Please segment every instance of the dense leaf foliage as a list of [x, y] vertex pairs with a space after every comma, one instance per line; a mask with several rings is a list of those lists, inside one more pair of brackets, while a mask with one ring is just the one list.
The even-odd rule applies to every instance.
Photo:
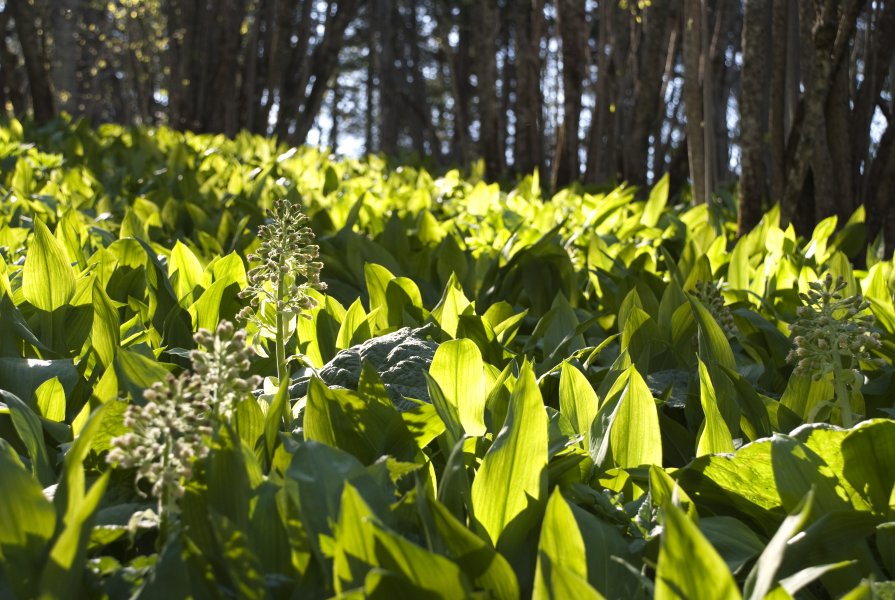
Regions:
[[[198, 136], [166, 130], [70, 127], [28, 130], [14, 120], [0, 131], [0, 592], [22, 597], [289, 597], [706, 598], [868, 597], [888, 591], [895, 574], [895, 451], [893, 262], [867, 249], [860, 271], [851, 265], [864, 248], [862, 211], [843, 224], [823, 222], [808, 241], [780, 228], [777, 210], [739, 240], [724, 205], [670, 206], [664, 183], [642, 200], [628, 187], [593, 193], [570, 190], [542, 199], [536, 173], [508, 192], [452, 171], [439, 176], [409, 168], [388, 171], [377, 159], [335, 161], [311, 149], [290, 149], [263, 138]], [[302, 203], [319, 247], [320, 285], [301, 288], [307, 299], [280, 324], [294, 380], [278, 380], [277, 307], [260, 302], [242, 335], [228, 325], [246, 305], [239, 293], [265, 284], [251, 279], [268, 209], [280, 199]], [[228, 403], [189, 438], [205, 445], [192, 455], [181, 453], [161, 509], [135, 456], [121, 456], [140, 417], [158, 431], [165, 410], [145, 407], [180, 395]], [[803, 294], [830, 289], [848, 301], [822, 317], [838, 332], [863, 327], [843, 368], [793, 371], [791, 325], [804, 328]], [[262, 387], [254, 393], [213, 379], [230, 369]], [[817, 286], [828, 274], [842, 284]]]

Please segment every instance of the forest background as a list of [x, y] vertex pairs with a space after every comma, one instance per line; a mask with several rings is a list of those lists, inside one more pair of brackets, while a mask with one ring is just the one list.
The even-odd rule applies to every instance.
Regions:
[[882, 233], [886, 256], [895, 248], [895, 0], [669, 0], [665, 1], [519, 0], [0, 0], [0, 112], [46, 123], [64, 114], [96, 124], [170, 125], [176, 128], [232, 136], [242, 130], [274, 136], [291, 144], [318, 143], [347, 154], [378, 153], [400, 160], [421, 160], [436, 168], [481, 164], [487, 179], [504, 180], [538, 169], [547, 187], [612, 185], [622, 182], [645, 187], [669, 172], [672, 195], [696, 202], [736, 202], [741, 234], [755, 225], [772, 203], [780, 202], [782, 223], [806, 235], [821, 219], [837, 214], [840, 226], [863, 204], [870, 241]]

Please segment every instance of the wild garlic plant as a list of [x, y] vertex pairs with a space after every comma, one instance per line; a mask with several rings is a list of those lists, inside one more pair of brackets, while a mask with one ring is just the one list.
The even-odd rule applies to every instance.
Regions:
[[240, 293], [240, 297], [250, 299], [250, 305], [241, 311], [238, 318], [244, 321], [252, 321], [262, 330], [267, 329], [260, 315], [269, 305], [275, 309], [276, 327], [275, 331], [277, 375], [278, 383], [289, 376], [285, 346], [292, 333], [287, 330], [290, 320], [317, 306], [317, 301], [308, 293], [312, 290], [324, 291], [327, 286], [320, 281], [321, 262], [317, 261], [319, 251], [313, 231], [307, 225], [309, 219], [303, 211], [300, 203], [283, 199], [275, 202], [269, 214], [269, 222], [259, 228], [258, 234], [261, 244], [257, 251], [248, 257], [249, 261], [261, 263], [248, 272], [249, 286]]
[[823, 280], [810, 283], [808, 293], [801, 293], [800, 297], [805, 304], [797, 309], [797, 321], [791, 325], [794, 347], [787, 357], [787, 361], [795, 365], [794, 374], [810, 374], [816, 381], [831, 373], [835, 394], [832, 405], [839, 409], [842, 426], [851, 427], [856, 423], [851, 401], [859, 392], [864, 379], [859, 367], [861, 362], [875, 362], [870, 351], [880, 347], [879, 334], [873, 330], [874, 317], [866, 312], [870, 305], [861, 295], [845, 295], [846, 282], [840, 277], [835, 280], [829, 273]]
[[146, 482], [150, 487], [149, 494], [157, 499], [157, 512], [163, 539], [166, 535], [178, 511], [178, 501], [184, 494], [186, 484], [193, 478], [196, 462], [209, 455], [208, 438], [214, 434], [216, 426], [231, 426], [239, 402], [253, 397], [251, 392], [261, 383], [257, 376], [246, 376], [250, 363], [251, 350], [246, 346], [245, 330], [235, 330], [231, 323], [222, 321], [214, 334], [202, 328], [193, 336], [200, 348], [192, 351], [193, 372], [185, 371], [176, 377], [170, 373], [163, 381], [154, 384], [143, 393], [145, 404], [129, 404], [124, 415], [124, 423], [131, 431], [111, 440], [112, 447], [105, 460], [114, 467], [136, 469], [135, 483]]

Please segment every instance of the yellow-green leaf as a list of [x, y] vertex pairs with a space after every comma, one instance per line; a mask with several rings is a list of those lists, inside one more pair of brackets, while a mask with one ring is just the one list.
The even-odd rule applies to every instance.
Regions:
[[42, 221], [34, 220], [34, 235], [27, 252], [22, 275], [22, 292], [26, 300], [38, 309], [50, 312], [67, 304], [75, 292], [75, 271], [69, 263], [63, 246], [51, 233]]

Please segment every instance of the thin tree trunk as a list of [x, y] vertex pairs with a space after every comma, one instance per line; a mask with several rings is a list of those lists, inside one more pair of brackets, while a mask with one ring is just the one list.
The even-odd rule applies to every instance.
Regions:
[[744, 8], [744, 19], [742, 35], [743, 61], [740, 100], [741, 152], [742, 156], [738, 208], [738, 235], [743, 235], [752, 229], [762, 218], [764, 201], [767, 195], [767, 178], [764, 159], [764, 102], [759, 100], [765, 96], [767, 72], [768, 23], [771, 10], [771, 0], [746, 0]]
[[[788, 66], [787, 37], [789, 14], [789, 0], [773, 2], [772, 10], [770, 59], [771, 63], [771, 78], [769, 118], [770, 170], [770, 187], [771, 201], [775, 203], [782, 200], [785, 182], [784, 174], [785, 166], [785, 143], [787, 132], [787, 99], [787, 76]], [[741, 112], [743, 107], [741, 102]]]
[[583, 86], [587, 75], [585, 4], [583, 0], [556, 0], [556, 18], [562, 45], [563, 113], [562, 132], [562, 143], [557, 145], [557, 149], [554, 188], [565, 186], [580, 178], [579, 149], [579, 124], [582, 107]]
[[708, 202], [710, 191], [706, 188], [707, 172], [705, 149], [705, 123], [702, 87], [700, 83], [700, 71], [703, 42], [702, 6], [700, 0], [684, 0], [684, 24], [683, 55], [685, 75], [684, 82], [684, 100], [687, 123], [687, 139], [693, 202], [698, 203]]
[[30, 90], [31, 102], [35, 120], [39, 124], [43, 124], [55, 118], [56, 112], [54, 97], [49, 75], [47, 59], [42, 48], [42, 42], [37, 27], [37, 18], [33, 5], [27, 2], [19, 0], [15, 0], [7, 4], [12, 16], [21, 47]]
[[516, 65], [517, 84], [516, 93], [517, 99], [515, 108], [516, 120], [515, 169], [522, 173], [529, 173], [537, 168], [543, 172], [543, 146], [541, 76], [540, 46], [542, 30], [544, 0], [517, 0], [516, 37]]
[[479, 152], [485, 163], [486, 177], [491, 180], [499, 178], [503, 170], [503, 162], [499, 131], [497, 87], [497, 64], [496, 60], [497, 40], [500, 24], [496, 0], [479, 0], [475, 5], [475, 16], [479, 25], [474, 33], [475, 61], [479, 107]]

